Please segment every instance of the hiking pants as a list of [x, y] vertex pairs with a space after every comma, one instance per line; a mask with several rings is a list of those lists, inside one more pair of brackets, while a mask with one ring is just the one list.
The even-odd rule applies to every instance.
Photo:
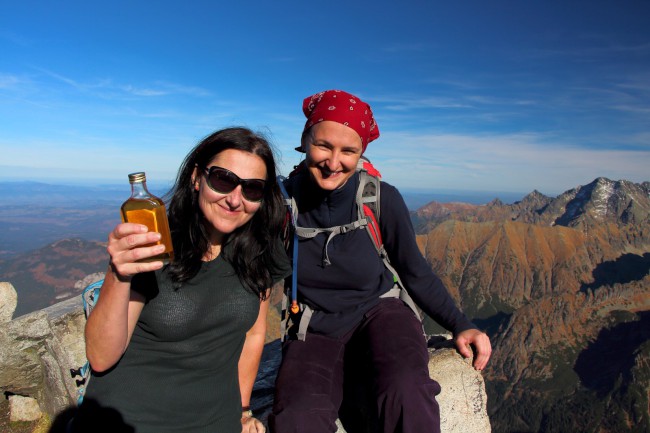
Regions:
[[[348, 433], [359, 430], [348, 426], [346, 419], [366, 431], [415, 433], [440, 432], [439, 407], [434, 397], [440, 392], [440, 385], [428, 376], [428, 353], [421, 323], [404, 303], [397, 298], [384, 299], [367, 313], [359, 325], [343, 337], [334, 338], [308, 333], [304, 341], [295, 340], [285, 341], [283, 348], [283, 359], [278, 373], [273, 410], [268, 419], [271, 433], [307, 433], [336, 432], [335, 420], [340, 417]], [[339, 411], [343, 401], [344, 409], [349, 399], [353, 405], [361, 402], [360, 408]], [[349, 385], [365, 379], [365, 386], [357, 387], [348, 392]], [[365, 392], [368, 396], [360, 397], [359, 391]]]

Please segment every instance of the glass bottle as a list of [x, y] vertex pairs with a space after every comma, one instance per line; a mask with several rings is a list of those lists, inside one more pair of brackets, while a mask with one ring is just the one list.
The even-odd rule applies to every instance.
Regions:
[[146, 185], [146, 176], [144, 172], [136, 172], [128, 175], [129, 181], [131, 185], [131, 197], [124, 202], [121, 208], [122, 221], [146, 225], [150, 231], [161, 233], [161, 240], [152, 245], [164, 244], [166, 248], [164, 252], [156, 256], [141, 260], [145, 262], [162, 261], [166, 264], [173, 260], [174, 255], [169, 226], [165, 206], [162, 200], [149, 192]]

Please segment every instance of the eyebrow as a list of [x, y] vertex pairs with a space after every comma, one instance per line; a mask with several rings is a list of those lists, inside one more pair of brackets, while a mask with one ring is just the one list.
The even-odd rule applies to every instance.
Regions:
[[[335, 147], [328, 140], [322, 139], [314, 139], [311, 144], [321, 145], [325, 145], [331, 147]], [[341, 148], [341, 150], [346, 151], [361, 151], [363, 147], [358, 148], [350, 146], [345, 146]]]

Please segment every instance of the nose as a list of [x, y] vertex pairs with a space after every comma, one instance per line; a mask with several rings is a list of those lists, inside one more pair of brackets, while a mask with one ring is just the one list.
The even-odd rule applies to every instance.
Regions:
[[242, 192], [242, 187], [243, 186], [239, 185], [229, 193], [226, 197], [226, 203], [233, 209], [237, 208], [238, 207], [242, 204], [243, 197]]
[[339, 169], [340, 165], [340, 152], [337, 150], [333, 150], [330, 154], [329, 158], [325, 161], [328, 170], [332, 171], [336, 171]]

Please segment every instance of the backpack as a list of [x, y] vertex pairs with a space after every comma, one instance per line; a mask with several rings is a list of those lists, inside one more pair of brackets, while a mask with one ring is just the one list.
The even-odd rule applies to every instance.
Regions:
[[[82, 403], [85, 393], [86, 388], [90, 380], [90, 365], [87, 360], [82, 366], [76, 369], [71, 368], [70, 372], [72, 379], [78, 376], [81, 378], [74, 380], [77, 388], [77, 406]], [[102, 279], [86, 286], [81, 294], [84, 311], [86, 318], [87, 318], [94, 307], [100, 294], [100, 289], [104, 280]]]
[[[285, 187], [284, 182], [305, 169], [304, 161], [300, 163], [288, 177], [278, 176], [278, 180], [287, 208], [287, 212], [282, 233], [283, 243], [288, 255], [292, 259], [293, 269], [292, 275], [285, 280], [285, 289], [282, 303], [281, 326], [281, 338], [283, 342], [288, 331], [292, 325], [298, 325], [297, 338], [304, 341], [313, 310], [309, 305], [299, 303], [297, 294], [298, 244], [298, 239], [310, 239], [321, 233], [329, 234], [325, 245], [324, 262], [326, 266], [331, 263], [327, 252], [327, 245], [334, 236], [354, 230], [365, 229], [372, 241], [378, 254], [385, 266], [393, 275], [394, 287], [380, 297], [398, 297], [411, 308], [418, 319], [422, 321], [420, 312], [401, 281], [398, 274], [391, 264], [383, 243], [379, 222], [380, 218], [380, 188], [381, 174], [366, 157], [362, 156], [357, 164], [356, 170], [359, 174], [359, 184], [356, 195], [356, 200], [358, 212], [356, 221], [344, 225], [325, 228], [308, 228], [297, 226], [298, 208], [294, 197], [290, 195]], [[287, 309], [290, 298], [291, 306]]]

